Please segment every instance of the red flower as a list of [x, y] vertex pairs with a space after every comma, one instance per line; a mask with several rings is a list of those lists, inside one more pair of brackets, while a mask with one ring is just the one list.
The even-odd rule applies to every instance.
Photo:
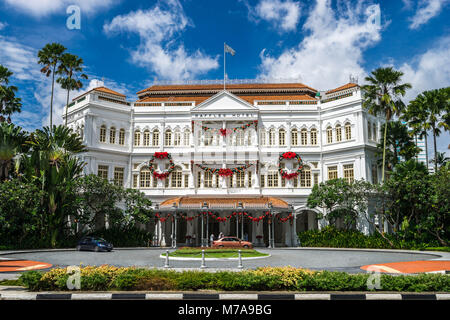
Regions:
[[155, 152], [154, 155], [155, 158], [162, 159], [166, 159], [168, 156], [168, 152]]
[[221, 170], [220, 168], [218, 172], [219, 176], [227, 176], [225, 177], [233, 175], [233, 173], [231, 169], [226, 168], [224, 169], [222, 168]]
[[281, 156], [285, 159], [292, 159], [296, 157], [298, 155], [294, 152], [286, 152]]
[[227, 129], [225, 129], [221, 128], [220, 130], [219, 128], [219, 131], [222, 136], [226, 136], [227, 134]]

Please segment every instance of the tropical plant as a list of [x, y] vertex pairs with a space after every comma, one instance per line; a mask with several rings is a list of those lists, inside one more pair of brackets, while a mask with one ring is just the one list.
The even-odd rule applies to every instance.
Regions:
[[[60, 84], [62, 88], [67, 90], [66, 108], [65, 117], [65, 124], [67, 127], [67, 116], [69, 101], [69, 97], [70, 91], [74, 90], [78, 90], [82, 88], [83, 84], [78, 78], [78, 73], [83, 71], [83, 60], [75, 55], [68, 53], [64, 53], [61, 58], [61, 62], [57, 71], [57, 74], [62, 75], [62, 77], [59, 77], [56, 81]], [[88, 79], [88, 76], [85, 74], [80, 74], [80, 78]]]
[[14, 74], [4, 66], [0, 65], [0, 122], [4, 122], [6, 115], [8, 123], [11, 123], [11, 115], [16, 112], [21, 112], [22, 103], [20, 98], [16, 97], [17, 87], [13, 86], [7, 86], [9, 83], [9, 78]]
[[[421, 122], [422, 130], [431, 130], [433, 135], [434, 149], [434, 159], [438, 157], [437, 145], [436, 141], [442, 130], [440, 129], [449, 130], [450, 126], [446, 120], [450, 106], [450, 97], [448, 88], [442, 88], [422, 92], [410, 105], [412, 110], [405, 115], [420, 113], [421, 114], [417, 117]], [[437, 162], [434, 161], [435, 171], [437, 171]]]
[[42, 65], [41, 73], [45, 74], [46, 77], [52, 76], [51, 100], [50, 101], [50, 128], [53, 128], [53, 119], [52, 121], [53, 113], [53, 102], [54, 90], [55, 74], [61, 62], [63, 54], [66, 49], [64, 46], [58, 43], [53, 43], [47, 44], [38, 52], [38, 59], [39, 57], [38, 63]]
[[[408, 83], [401, 83], [401, 77], [403, 76], [403, 72], [395, 70], [391, 67], [384, 68], [379, 68], [371, 72], [371, 75], [364, 79], [369, 83], [362, 86], [364, 100], [363, 105], [373, 115], [383, 114], [386, 122], [389, 122], [394, 115], [399, 115], [404, 108], [404, 104], [401, 99], [405, 94], [407, 89], [413, 87]], [[386, 155], [385, 153], [386, 147], [384, 144], [383, 153], [382, 182], [384, 182], [385, 176], [385, 165]], [[386, 143], [387, 131], [388, 127], [385, 125], [384, 132], [384, 143]]]
[[449, 157], [446, 157], [446, 153], [444, 152], [439, 152], [436, 154], [436, 158], [430, 161], [431, 163], [435, 163], [438, 167], [445, 166], [448, 161], [449, 163], [450, 159]]
[[[386, 136], [386, 142], [384, 141], [384, 137], [382, 137], [380, 142], [377, 146], [377, 155], [381, 154], [385, 151], [385, 161], [387, 167], [392, 170], [401, 160], [400, 158], [403, 158], [403, 160], [408, 160], [416, 156], [420, 152], [420, 148], [417, 147], [408, 131], [407, 126], [403, 124], [399, 121], [392, 121], [387, 123], [388, 127], [389, 135]], [[384, 132], [386, 124], [383, 124], [382, 129]]]
[[13, 124], [9, 124], [5, 122], [1, 122], [0, 125], [0, 182], [3, 181], [9, 177], [10, 168], [13, 163], [13, 159], [26, 149], [25, 145], [27, 138], [27, 134], [23, 131], [21, 127], [16, 126]]
[[31, 147], [31, 152], [22, 157], [22, 161], [24, 170], [24, 179], [29, 182], [34, 182], [46, 193], [41, 200], [41, 204], [47, 208], [42, 216], [44, 224], [42, 238], [49, 238], [50, 246], [55, 247], [59, 241], [63, 238], [67, 230], [67, 217], [75, 215], [77, 211], [75, 185], [74, 180], [81, 175], [84, 165], [74, 154], [86, 151], [78, 135], [68, 128], [63, 126], [54, 126], [52, 132], [48, 127], [44, 127], [43, 130], [38, 129], [31, 135], [28, 143]]

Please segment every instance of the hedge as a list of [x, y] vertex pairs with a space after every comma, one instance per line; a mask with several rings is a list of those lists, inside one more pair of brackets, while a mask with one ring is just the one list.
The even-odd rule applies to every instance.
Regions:
[[[110, 266], [90, 267], [81, 267], [81, 290], [86, 291], [132, 290], [137, 291], [142, 290], [146, 291], [187, 290], [250, 291], [372, 291], [367, 288], [369, 273], [349, 274], [344, 272], [314, 271], [290, 267], [267, 267], [237, 272], [225, 271], [213, 273], [200, 271], [189, 271], [177, 272], [172, 270], [148, 269], [130, 267], [124, 268]], [[390, 275], [382, 274], [380, 282], [382, 291], [422, 292], [426, 291], [441, 292], [450, 292], [450, 277], [442, 274], [396, 275]], [[69, 276], [65, 268], [56, 268], [47, 272], [31, 271], [23, 273], [19, 279], [20, 283], [32, 291], [67, 291], [66, 283]]]
[[392, 247], [387, 240], [383, 238], [380, 234], [376, 233], [368, 235], [356, 230], [340, 230], [332, 226], [328, 226], [320, 230], [310, 230], [298, 233], [298, 239], [302, 247], [324, 247], [347, 248], [368, 248], [391, 249], [418, 249], [423, 250], [429, 247], [438, 246], [438, 243], [423, 243], [412, 240], [406, 240], [398, 239], [389, 234], [384, 235], [393, 243]]

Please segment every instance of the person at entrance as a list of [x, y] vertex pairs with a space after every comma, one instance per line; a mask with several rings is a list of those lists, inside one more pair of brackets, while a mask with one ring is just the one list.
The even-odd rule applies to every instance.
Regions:
[[212, 247], [213, 242], [215, 238], [213, 232], [210, 236], [210, 244]]
[[246, 232], [244, 235], [244, 240], [247, 241], [248, 241], [248, 235]]
[[223, 232], [220, 232], [218, 236], [218, 239], [220, 239], [224, 237], [224, 236]]

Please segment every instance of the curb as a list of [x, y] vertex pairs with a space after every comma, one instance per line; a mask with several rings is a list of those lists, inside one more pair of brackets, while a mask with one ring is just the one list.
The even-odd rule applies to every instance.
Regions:
[[2, 292], [0, 295], [0, 300], [330, 300], [334, 301], [351, 300], [428, 300], [450, 300], [450, 293], [438, 293], [434, 294], [422, 293], [371, 293], [367, 294], [351, 293], [328, 294], [320, 293], [300, 293], [296, 294], [278, 293], [251, 294], [235, 293], [72, 293], [44, 293], [16, 292]]

